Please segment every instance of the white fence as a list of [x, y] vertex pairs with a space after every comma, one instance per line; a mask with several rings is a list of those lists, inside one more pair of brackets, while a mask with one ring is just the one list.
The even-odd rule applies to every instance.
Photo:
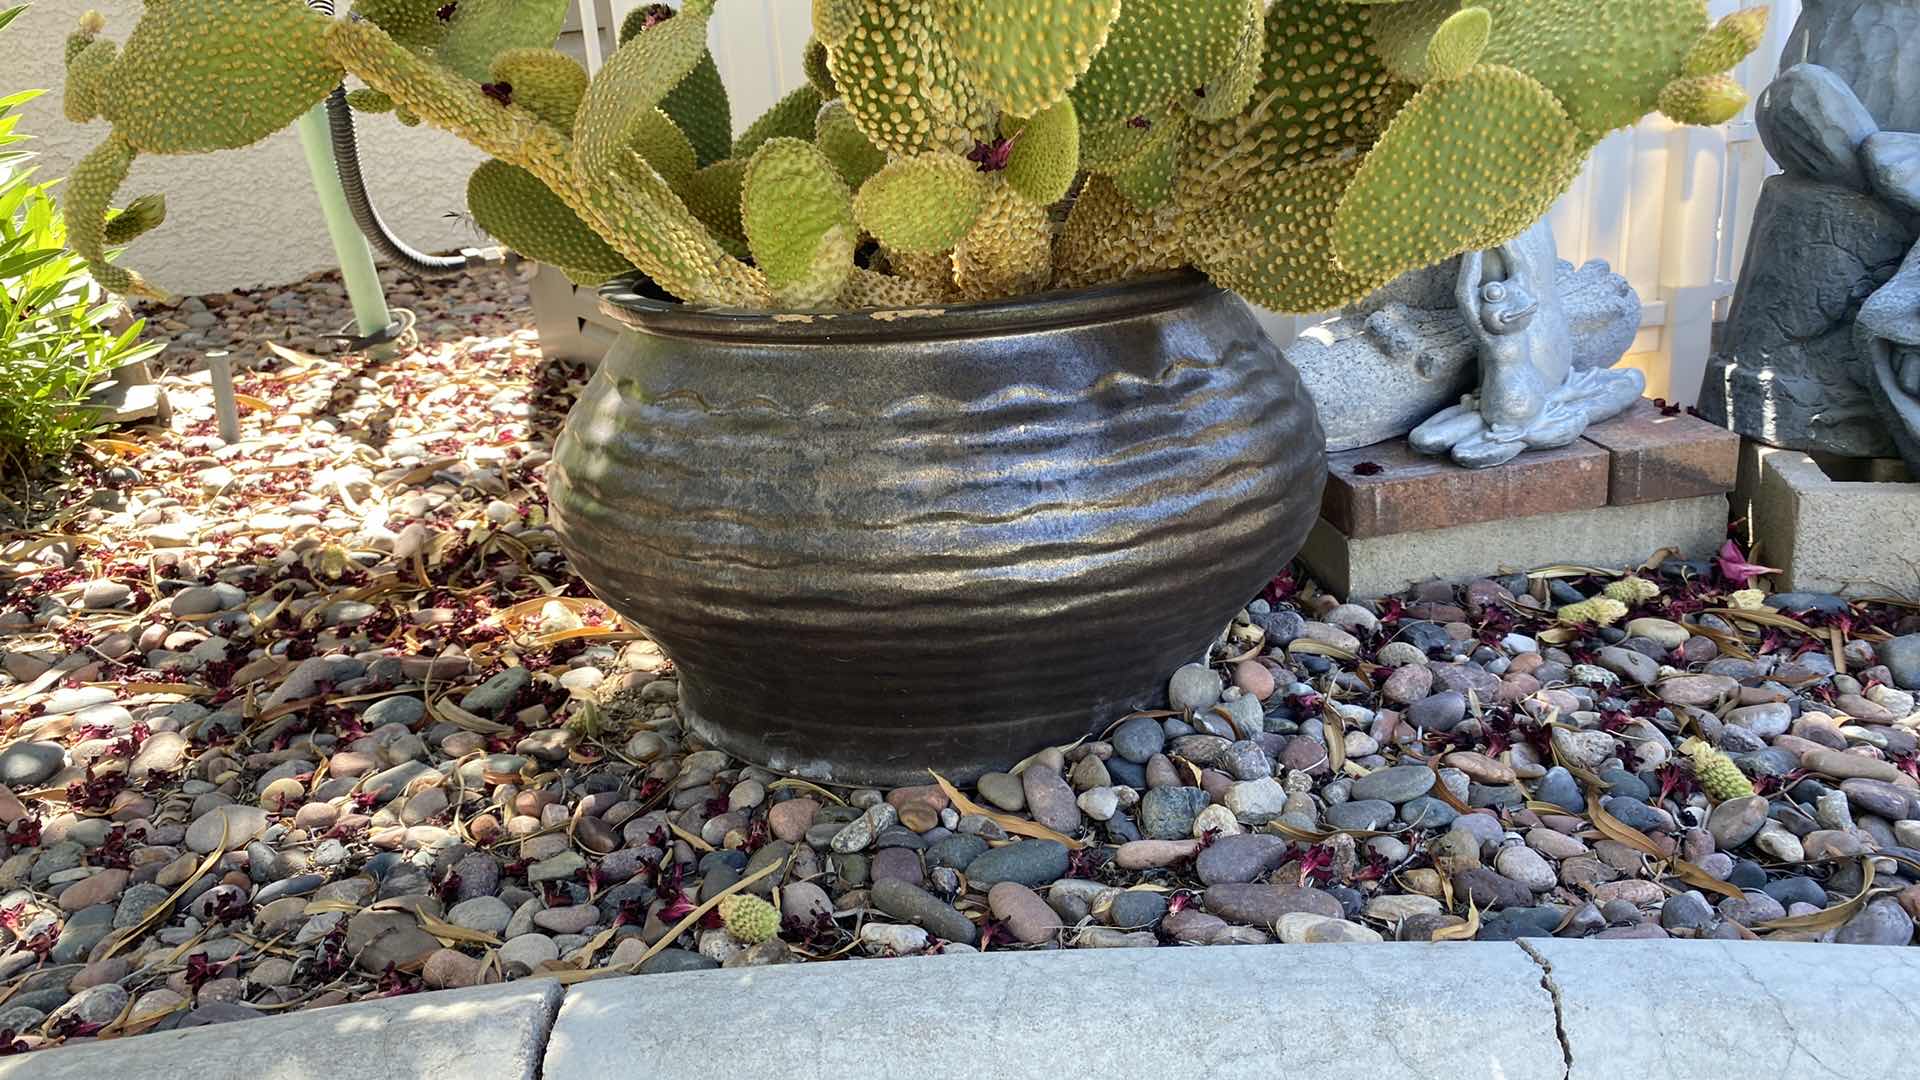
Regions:
[[[1632, 283], [1644, 301], [1643, 329], [1627, 362], [1647, 372], [1650, 394], [1692, 404], [1708, 357], [1714, 319], [1723, 317], [1738, 271], [1761, 181], [1774, 170], [1759, 142], [1749, 112], [1734, 122], [1712, 129], [1680, 127], [1656, 115], [1632, 129], [1613, 133], [1597, 148], [1585, 172], [1549, 215], [1562, 257], [1576, 263], [1603, 258]], [[799, 61], [810, 30], [810, 0], [728, 0], [715, 23], [711, 46], [732, 101], [736, 125], [742, 127], [804, 78]], [[592, 69], [612, 47], [618, 22], [643, 0], [576, 0], [571, 43]], [[1768, 38], [1736, 75], [1754, 96], [1774, 77], [1777, 58], [1800, 9], [1799, 0], [1776, 0]], [[1271, 317], [1268, 329], [1283, 342], [1319, 317]], [[1709, 0], [1715, 19], [1751, 4], [1751, 0]]]

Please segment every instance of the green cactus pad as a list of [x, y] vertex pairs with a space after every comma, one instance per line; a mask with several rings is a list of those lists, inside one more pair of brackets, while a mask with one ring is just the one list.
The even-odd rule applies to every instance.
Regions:
[[649, 115], [640, 117], [633, 129], [632, 149], [678, 192], [698, 168], [696, 152], [687, 136], [662, 110], [656, 109]]
[[694, 147], [699, 164], [704, 166], [728, 157], [732, 146], [732, 123], [729, 98], [711, 53], [703, 57], [690, 74], [663, 99], [661, 108], [688, 137]]
[[1014, 139], [1004, 174], [1007, 184], [1030, 201], [1044, 205], [1055, 203], [1068, 193], [1079, 167], [1079, 130], [1077, 118], [1071, 99], [1063, 99], [1028, 120], [1002, 118], [1003, 135]]
[[467, 187], [468, 209], [478, 227], [527, 258], [557, 266], [572, 275], [596, 283], [631, 269], [631, 265], [590, 229], [566, 204], [526, 170], [493, 159], [481, 164], [470, 176]]
[[810, 139], [814, 134], [816, 116], [824, 103], [818, 91], [809, 84], [803, 84], [784, 96], [753, 122], [733, 143], [731, 157], [744, 160], [749, 158], [768, 140], [778, 137]]
[[104, 224], [103, 237], [106, 244], [116, 246], [124, 245], [163, 223], [166, 215], [166, 206], [164, 194], [148, 194], [132, 201]]
[[831, 49], [839, 46], [858, 26], [862, 17], [862, 0], [813, 0], [811, 12], [813, 35], [821, 44]]
[[1021, 117], [1038, 113], [1061, 99], [1088, 68], [1108, 38], [1109, 30], [1121, 9], [1120, 0], [933, 0], [931, 11], [966, 75], [984, 92], [997, 100], [1005, 111]]
[[1727, 75], [1699, 75], [1676, 80], [1664, 89], [1658, 100], [1659, 111], [1677, 123], [1710, 126], [1725, 123], [1738, 116], [1749, 100], [1747, 93], [1738, 81]]
[[954, 284], [960, 296], [973, 302], [997, 299], [1044, 289], [1052, 276], [1052, 224], [1046, 207], [1027, 200], [1005, 183], [991, 185], [986, 201], [973, 223], [954, 246], [952, 258]]
[[373, 114], [381, 114], [394, 112], [396, 107], [391, 97], [380, 91], [365, 87], [350, 90], [345, 97], [350, 107], [357, 111]]
[[1177, 212], [1171, 207], [1141, 211], [1120, 195], [1108, 176], [1090, 175], [1077, 194], [1055, 241], [1055, 287], [1082, 287], [1180, 267], [1190, 262], [1183, 239], [1186, 231], [1176, 227]]
[[576, 115], [574, 156], [579, 173], [588, 176], [617, 167], [619, 158], [632, 144], [637, 126], [650, 123], [662, 101], [707, 58], [707, 10], [689, 3], [682, 11], [624, 42], [593, 77]]
[[978, 90], [962, 75], [959, 64], [931, 23], [926, 0], [862, 0], [859, 26], [829, 51], [829, 69], [858, 125], [872, 143], [893, 155], [910, 155], [932, 150], [964, 150], [972, 147], [978, 127], [983, 127], [990, 112]]
[[71, 123], [84, 123], [100, 115], [103, 98], [109, 89], [108, 83], [110, 72], [118, 54], [118, 47], [113, 41], [92, 39], [68, 59], [62, 112]]
[[840, 306], [852, 309], [924, 308], [944, 303], [949, 299], [946, 291], [912, 279], [879, 273], [855, 266], [839, 298]]
[[324, 37], [333, 20], [310, 11], [300, 0], [168, 0], [163, 4], [150, 4], [127, 40], [108, 77], [110, 85], [98, 100], [99, 111], [139, 152], [189, 153], [249, 146], [289, 124], [338, 85], [342, 70], [327, 54]]
[[1509, 66], [1534, 78], [1555, 96], [1577, 128], [1593, 137], [1635, 122], [1654, 108], [1665, 86], [1680, 75], [1690, 48], [1709, 28], [1705, 0], [1481, 0], [1493, 18], [1494, 32], [1483, 58], [1488, 64]]
[[821, 42], [814, 38], [809, 38], [804, 50], [802, 62], [804, 74], [810, 84], [819, 92], [823, 99], [831, 100], [840, 96], [828, 65], [828, 50]]
[[680, 191], [687, 207], [728, 251], [736, 257], [745, 258], [749, 252], [741, 220], [741, 191], [747, 163], [738, 159], [726, 159], [697, 170]]
[[822, 106], [815, 118], [815, 141], [817, 146], [834, 164], [849, 187], [856, 190], [886, 164], [886, 155], [868, 141], [853, 120], [844, 103], [836, 100]]
[[1690, 77], [1728, 72], [1756, 49], [1764, 40], [1770, 16], [1770, 10], [1764, 6], [1745, 9], [1726, 16], [1693, 45], [1684, 59], [1681, 74]]
[[352, 13], [379, 27], [401, 45], [417, 51], [435, 50], [447, 36], [448, 20], [442, 19], [438, 13], [444, 6], [442, 0], [355, 0], [351, 8]]
[[1266, 4], [1261, 0], [1235, 0], [1244, 6], [1244, 21], [1233, 60], [1227, 67], [1196, 88], [1194, 93], [1180, 99], [1181, 106], [1189, 116], [1202, 121], [1222, 120], [1243, 113], [1250, 104], [1254, 89], [1260, 77], [1265, 43]]
[[1258, 183], [1236, 193], [1224, 206], [1197, 215], [1192, 240], [1194, 261], [1218, 284], [1237, 291], [1254, 302], [1280, 312], [1309, 313], [1331, 309], [1360, 298], [1391, 277], [1392, 273], [1354, 274], [1343, 269], [1333, 258], [1334, 225], [1340, 202], [1360, 168], [1360, 160], [1351, 156], [1324, 159], [1260, 178]]
[[1158, 207], [1168, 202], [1172, 197], [1180, 163], [1180, 154], [1184, 146], [1179, 134], [1158, 142], [1154, 148], [1124, 169], [1112, 174], [1115, 186], [1132, 205], [1142, 209]]
[[1098, 125], [1153, 113], [1192, 96], [1195, 89], [1230, 71], [1242, 52], [1241, 45], [1246, 23], [1245, 4], [1225, 0], [1136, 0], [1124, 4], [1108, 33], [1106, 43], [1071, 91], [1083, 124]]
[[103, 288], [117, 294], [164, 298], [164, 294], [148, 285], [142, 277], [107, 261], [106, 218], [113, 195], [125, 178], [138, 151], [117, 129], [101, 144], [74, 165], [62, 189], [61, 210], [65, 221], [67, 244], [72, 251], [84, 259], [94, 280]]
[[1415, 84], [1459, 77], [1480, 61], [1492, 33], [1492, 17], [1485, 7], [1461, 7], [1460, 0], [1414, 0], [1408, 3], [1370, 8], [1369, 26], [1374, 50], [1393, 77]]
[[742, 178], [741, 221], [755, 263], [766, 275], [777, 303], [792, 308], [816, 308], [830, 303], [840, 294], [854, 265], [853, 256], [856, 238], [850, 193], [832, 163], [809, 142], [786, 136], [767, 140], [754, 154]]
[[1122, 171], [1160, 149], [1167, 140], [1178, 138], [1185, 129], [1177, 112], [1169, 107], [1151, 115], [1089, 127], [1082, 118], [1078, 123], [1081, 167], [1089, 171], [1111, 174]]
[[493, 57], [509, 49], [550, 48], [560, 31], [572, 0], [458, 0], [447, 23], [446, 37], [435, 51], [437, 60], [475, 82], [487, 82]]
[[1404, 108], [1366, 158], [1335, 215], [1333, 242], [1338, 264], [1353, 275], [1381, 279], [1432, 264], [1464, 250], [1491, 246], [1519, 234], [1532, 224], [1571, 179], [1586, 146], [1554, 96], [1533, 79], [1511, 68], [1482, 65], [1459, 79], [1428, 84]]
[[488, 71], [492, 82], [510, 84], [512, 100], [563, 132], [571, 133], [575, 114], [589, 80], [585, 69], [570, 56], [550, 48], [514, 48], [505, 50], [493, 57]]
[[956, 245], [985, 203], [989, 185], [985, 177], [968, 159], [948, 151], [895, 159], [861, 185], [854, 202], [854, 214], [860, 226], [890, 248], [911, 253], [938, 252]]

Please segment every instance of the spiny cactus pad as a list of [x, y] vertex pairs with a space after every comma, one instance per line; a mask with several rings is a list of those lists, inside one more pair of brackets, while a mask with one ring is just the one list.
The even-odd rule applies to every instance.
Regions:
[[378, 26], [400, 44], [416, 51], [428, 52], [437, 48], [446, 37], [449, 21], [439, 15], [446, 5], [438, 0], [355, 0], [351, 9], [352, 13]]
[[741, 220], [741, 193], [747, 162], [737, 159], [727, 159], [698, 170], [685, 184], [681, 193], [687, 207], [729, 252], [738, 258], [746, 258], [749, 252]]
[[706, 54], [689, 75], [662, 100], [661, 108], [688, 137], [696, 152], [699, 165], [704, 166], [728, 157], [732, 147], [732, 124], [730, 100], [711, 54]]
[[1685, 77], [1710, 75], [1729, 71], [1757, 48], [1764, 39], [1770, 14], [1767, 7], [1752, 7], [1726, 16], [1695, 43], [1683, 60], [1681, 75]]
[[1005, 181], [1028, 200], [1045, 205], [1058, 201], [1067, 194], [1079, 169], [1079, 126], [1071, 99], [1063, 98], [1030, 119], [1002, 119], [1003, 134], [1013, 140], [1005, 171]]
[[1236, 191], [1224, 204], [1195, 215], [1192, 233], [1192, 255], [1197, 265], [1218, 283], [1278, 311], [1305, 313], [1326, 310], [1368, 293], [1387, 279], [1383, 276], [1358, 277], [1342, 269], [1332, 257], [1333, 226], [1339, 201], [1360, 165], [1358, 157], [1326, 158], [1261, 178], [1258, 184]]
[[593, 77], [576, 116], [574, 156], [577, 170], [585, 176], [614, 168], [631, 143], [637, 127], [650, 122], [662, 100], [689, 75], [707, 55], [707, 17], [690, 3], [687, 9], [643, 31], [622, 44]]
[[1634, 122], [1653, 108], [1663, 88], [1681, 73], [1688, 52], [1709, 27], [1705, 0], [1631, 0], [1627, 2], [1596, 2], [1592, 0], [1481, 0], [1492, 16], [1495, 31], [1483, 58], [1486, 63], [1510, 66], [1531, 76], [1550, 91], [1576, 127], [1595, 136]]
[[1247, 25], [1247, 5], [1229, 0], [1136, 0], [1124, 3], [1105, 44], [1072, 91], [1081, 118], [1088, 124], [1108, 123], [1151, 112], [1193, 96], [1195, 89], [1233, 69]]
[[490, 81], [510, 85], [512, 100], [563, 132], [572, 132], [574, 117], [589, 81], [586, 70], [570, 56], [549, 48], [515, 48], [502, 51], [493, 57], [489, 66]]
[[983, 210], [953, 248], [954, 283], [961, 296], [976, 301], [1002, 298], [1045, 288], [1052, 275], [1051, 240], [1052, 227], [1046, 207], [1029, 201], [1003, 182], [991, 185]]
[[815, 120], [823, 103], [818, 91], [809, 84], [800, 86], [783, 97], [750, 124], [733, 144], [730, 156], [743, 159], [750, 158], [764, 142], [777, 137], [808, 139], [815, 134]]
[[1335, 219], [1334, 252], [1341, 266], [1353, 274], [1381, 279], [1435, 263], [1455, 253], [1517, 235], [1531, 225], [1558, 193], [1557, 184], [1569, 161], [1579, 162], [1578, 132], [1552, 94], [1529, 76], [1510, 68], [1482, 65], [1459, 79], [1429, 84], [1401, 111], [1367, 157], [1342, 201]]
[[887, 163], [886, 154], [872, 145], [854, 122], [844, 103], [837, 100], [826, 103], [816, 115], [814, 132], [816, 145], [834, 164], [849, 187], [856, 189]]
[[778, 301], [788, 308], [815, 308], [831, 304], [840, 294], [852, 269], [856, 238], [850, 193], [832, 162], [808, 141], [783, 137], [766, 141], [753, 155], [742, 180], [741, 221], [755, 263], [764, 271]]
[[470, 176], [466, 192], [469, 212], [480, 228], [525, 257], [554, 265], [583, 283], [594, 284], [632, 268], [629, 264], [542, 183], [523, 169], [496, 160], [482, 163]]
[[1628, 614], [1628, 606], [1619, 600], [1604, 595], [1564, 606], [1558, 609], [1557, 614], [1561, 620], [1571, 623], [1610, 626]]
[[748, 945], [757, 945], [770, 939], [778, 932], [780, 917], [778, 911], [767, 901], [749, 893], [739, 893], [727, 897], [720, 902], [718, 909], [725, 928], [734, 938]]
[[475, 82], [486, 82], [493, 57], [508, 49], [543, 48], [554, 44], [572, 0], [458, 0], [448, 17], [446, 37], [435, 50], [436, 59]]
[[1631, 575], [1609, 583], [1603, 589], [1603, 595], [1630, 607], [1644, 603], [1660, 595], [1659, 585], [1640, 577]]
[[166, 211], [165, 197], [159, 194], [148, 194], [129, 202], [121, 211], [106, 222], [103, 232], [104, 243], [117, 246], [125, 244], [164, 222]]
[[986, 201], [988, 182], [972, 162], [954, 153], [937, 152], [894, 160], [862, 184], [854, 203], [854, 214], [860, 226], [890, 248], [906, 252], [937, 252], [952, 247], [963, 235]]
[[1678, 123], [1709, 126], [1729, 122], [1742, 111], [1749, 99], [1743, 87], [1728, 75], [1701, 75], [1674, 80], [1663, 89], [1657, 102], [1661, 112]]
[[1059, 100], [1087, 69], [1108, 38], [1109, 29], [1121, 9], [1120, 0], [933, 0], [931, 10], [966, 75], [1007, 112], [1017, 116], [1033, 115]]
[[987, 117], [979, 92], [961, 75], [959, 63], [933, 25], [926, 0], [860, 0], [859, 24], [837, 45], [830, 45], [829, 71], [861, 129], [875, 145], [893, 154], [912, 154], [932, 150], [963, 150], [973, 145], [975, 127]]

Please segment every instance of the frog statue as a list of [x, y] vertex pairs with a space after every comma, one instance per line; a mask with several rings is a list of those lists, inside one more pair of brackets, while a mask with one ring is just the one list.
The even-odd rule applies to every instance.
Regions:
[[1920, 480], [1920, 0], [1806, 0], [1781, 58], [1782, 71], [1757, 102], [1756, 121], [1763, 143], [1784, 172], [1767, 180], [1755, 213], [1752, 238], [1722, 338], [1701, 390], [1701, 409], [1708, 418], [1770, 445], [1847, 457], [1904, 457], [1913, 476]]

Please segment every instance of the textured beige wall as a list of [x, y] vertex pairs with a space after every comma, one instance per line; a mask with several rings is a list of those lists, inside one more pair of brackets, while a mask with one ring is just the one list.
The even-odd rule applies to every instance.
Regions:
[[[164, 193], [168, 203], [168, 222], [130, 246], [121, 259], [169, 291], [193, 293], [289, 282], [336, 263], [297, 137], [290, 128], [246, 149], [183, 157], [142, 156], [136, 162], [119, 201], [150, 192]], [[389, 117], [357, 117], [363, 160], [376, 207], [401, 239], [425, 251], [445, 251], [477, 242], [471, 226], [444, 214], [464, 210], [464, 179], [483, 156], [452, 136], [423, 128], [404, 129]], [[80, 11], [92, 6], [108, 16], [107, 36], [122, 41], [136, 23], [140, 0], [34, 0], [32, 8], [0, 37], [0, 94], [38, 86], [51, 91], [24, 108], [19, 130], [34, 136], [41, 177], [60, 177], [106, 134], [104, 121], [75, 126], [61, 115], [62, 43]]]

